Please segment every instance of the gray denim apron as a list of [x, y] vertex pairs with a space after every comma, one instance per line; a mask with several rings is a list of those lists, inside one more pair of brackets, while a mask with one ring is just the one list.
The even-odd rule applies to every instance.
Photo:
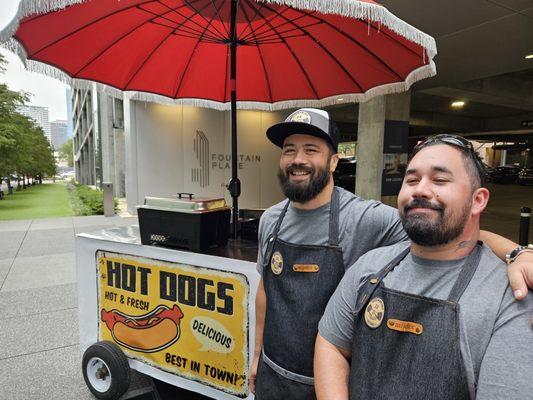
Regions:
[[458, 400], [471, 398], [460, 348], [459, 325], [459, 301], [476, 270], [481, 256], [481, 246], [477, 245], [467, 258], [455, 283], [451, 290], [447, 300], [440, 300], [388, 289], [381, 283], [386, 275], [395, 268], [408, 253], [410, 249], [405, 250], [383, 269], [374, 276], [368, 277], [363, 283], [357, 300], [349, 386], [350, 400], [369, 399]]
[[313, 372], [314, 345], [318, 329], [318, 323], [330, 298], [345, 272], [342, 251], [338, 245], [339, 241], [339, 195], [338, 190], [334, 188], [330, 205], [328, 244], [323, 246], [294, 244], [279, 239], [278, 234], [289, 204], [288, 200], [277, 222], [273, 232], [269, 238], [266, 252], [263, 279], [267, 299], [263, 343], [263, 352], [258, 368], [256, 383], [256, 398], [262, 400], [284, 399], [282, 400], [314, 399]]

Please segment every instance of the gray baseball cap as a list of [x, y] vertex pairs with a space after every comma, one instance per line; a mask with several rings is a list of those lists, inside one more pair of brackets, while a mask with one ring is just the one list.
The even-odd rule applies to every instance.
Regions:
[[328, 112], [319, 109], [309, 108], [301, 108], [288, 116], [284, 122], [273, 125], [266, 132], [267, 137], [272, 143], [281, 148], [285, 139], [289, 136], [295, 134], [303, 134], [318, 137], [323, 139], [331, 146], [336, 154], [339, 140], [337, 127], [331, 119]]

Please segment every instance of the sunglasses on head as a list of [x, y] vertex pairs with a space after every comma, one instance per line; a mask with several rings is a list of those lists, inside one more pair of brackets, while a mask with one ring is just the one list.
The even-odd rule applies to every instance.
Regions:
[[442, 143], [447, 144], [458, 147], [465, 150], [474, 151], [472, 143], [462, 137], [457, 135], [447, 134], [441, 134], [432, 136], [424, 140], [415, 146], [417, 150], [428, 145], [438, 143]]

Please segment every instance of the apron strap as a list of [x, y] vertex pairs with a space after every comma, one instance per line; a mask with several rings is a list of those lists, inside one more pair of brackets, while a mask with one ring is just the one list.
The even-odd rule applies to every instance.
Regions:
[[314, 378], [302, 375], [286, 370], [280, 366], [279, 366], [266, 355], [263, 348], [262, 352], [263, 362], [271, 368], [277, 373], [282, 376], [290, 380], [303, 384], [311, 386], [314, 384]]
[[482, 242], [478, 241], [476, 246], [467, 258], [455, 283], [451, 290], [447, 300], [458, 303], [462, 295], [466, 289], [470, 282], [476, 271], [481, 257], [482, 247]]
[[263, 259], [263, 266], [267, 266], [270, 261], [272, 254], [273, 248], [283, 220], [288, 208], [290, 204], [290, 200], [287, 200], [286, 204], [282, 210], [272, 233], [267, 240], [267, 247]]
[[333, 189], [330, 205], [329, 226], [329, 245], [332, 246], [337, 247], [339, 243], [339, 194], [338, 190], [335, 186]]
[[407, 255], [410, 251], [410, 245], [392, 260], [381, 270], [374, 275], [367, 276], [361, 284], [359, 290], [357, 302], [355, 310], [356, 315], [360, 313], [372, 297], [373, 294], [384, 277], [398, 265]]

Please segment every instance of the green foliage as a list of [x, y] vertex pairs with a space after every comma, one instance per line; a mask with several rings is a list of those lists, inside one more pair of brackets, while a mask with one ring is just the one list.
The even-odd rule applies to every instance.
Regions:
[[[0, 82], [0, 177], [7, 177], [14, 174], [29, 177], [41, 177], [45, 175], [53, 176], [56, 172], [55, 162], [52, 149], [41, 128], [31, 119], [16, 112], [16, 107], [28, 101], [28, 94], [21, 92], [10, 91], [6, 84]], [[4, 60], [0, 54], [0, 73], [6, 64]]]
[[67, 187], [71, 195], [71, 199], [73, 210], [76, 215], [100, 215], [104, 214], [103, 195], [103, 191], [96, 189], [92, 189], [91, 187], [77, 183], [73, 183], [73, 180]]
[[74, 165], [73, 141], [73, 140], [74, 139], [70, 138], [59, 148], [59, 157], [63, 160], [67, 161], [67, 163], [69, 167], [73, 167]]

